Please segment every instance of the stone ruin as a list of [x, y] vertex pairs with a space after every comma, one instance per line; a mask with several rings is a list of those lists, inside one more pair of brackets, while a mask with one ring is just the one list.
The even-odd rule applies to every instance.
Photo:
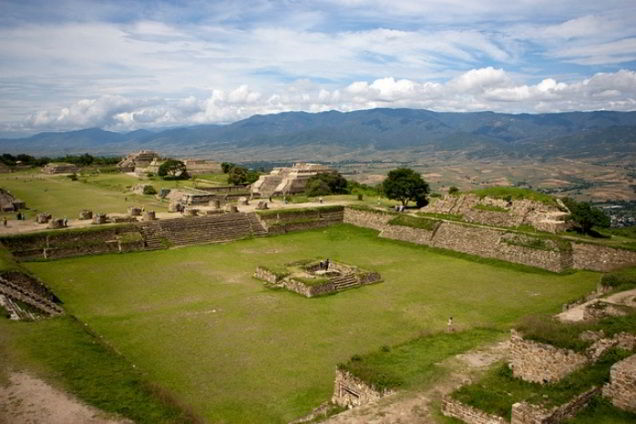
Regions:
[[95, 213], [97, 214], [93, 214], [92, 220], [92, 224], [104, 224], [108, 222], [109, 220], [107, 215], [103, 213]]
[[284, 266], [285, 272], [275, 272], [264, 266], [257, 267], [254, 277], [263, 281], [270, 287], [284, 288], [307, 297], [313, 297], [337, 292], [348, 289], [382, 281], [380, 274], [363, 270], [354, 266], [327, 260], [303, 260], [289, 263]]
[[137, 207], [133, 206], [129, 206], [128, 209], [128, 215], [132, 217], [142, 216], [142, 208]]
[[393, 391], [387, 390], [380, 391], [369, 385], [346, 370], [337, 369], [334, 384], [334, 390], [331, 401], [332, 403], [342, 407], [350, 408], [362, 405], [379, 400], [383, 397], [394, 393]]
[[45, 224], [49, 222], [52, 218], [52, 215], [48, 213], [38, 213], [36, 216], [36, 222], [40, 224]]
[[570, 227], [566, 220], [569, 215], [568, 208], [558, 199], [556, 205], [552, 206], [539, 202], [525, 199], [508, 201], [503, 199], [487, 197], [480, 198], [477, 194], [466, 193], [457, 195], [446, 195], [441, 198], [432, 198], [427, 206], [421, 209], [423, 212], [441, 214], [459, 215], [463, 221], [472, 222], [495, 226], [512, 227], [517, 227], [521, 225], [530, 225], [538, 230], [554, 233], [564, 231]]
[[214, 161], [202, 159], [185, 159], [183, 161], [186, 167], [186, 171], [191, 175], [197, 175], [211, 173], [221, 173], [222, 171], [221, 163]]
[[137, 172], [139, 169], [139, 172], [143, 173], [153, 160], [159, 156], [158, 154], [152, 151], [148, 150], [142, 150], [135, 153], [130, 154], [125, 158], [117, 164], [117, 166], [121, 172]]
[[88, 220], [92, 219], [93, 215], [93, 212], [90, 210], [85, 209], [81, 211], [80, 210], [79, 219], [82, 220]]
[[52, 174], [66, 174], [66, 173], [70, 174], [78, 172], [78, 167], [72, 164], [68, 163], [49, 163], [43, 167], [42, 170], [43, 173]]
[[326, 173], [335, 173], [335, 170], [324, 165], [311, 163], [297, 163], [290, 167], [284, 167], [274, 168], [268, 175], [261, 175], [257, 181], [252, 184], [251, 191], [252, 195], [258, 197], [268, 197], [274, 195], [287, 195], [296, 194], [304, 192], [308, 179], [314, 175]]
[[145, 221], [152, 221], [157, 220], [155, 211], [146, 211], [143, 213], [142, 220]]
[[0, 188], [0, 210], [3, 212], [12, 212], [20, 210], [26, 208], [26, 203], [19, 199], [17, 199], [7, 190]]
[[636, 354], [631, 356], [614, 364], [610, 370], [610, 382], [603, 387], [603, 396], [609, 398], [614, 406], [636, 414]]
[[47, 228], [52, 229], [57, 229], [64, 228], [66, 227], [65, 223], [65, 219], [59, 218], [55, 218], [57, 219], [51, 219], [48, 224]]

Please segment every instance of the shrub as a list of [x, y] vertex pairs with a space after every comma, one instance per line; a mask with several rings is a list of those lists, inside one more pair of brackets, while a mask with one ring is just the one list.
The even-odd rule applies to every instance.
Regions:
[[149, 185], [145, 185], [143, 189], [143, 194], [146, 195], [153, 195], [157, 194], [157, 193], [156, 189], [153, 186]]

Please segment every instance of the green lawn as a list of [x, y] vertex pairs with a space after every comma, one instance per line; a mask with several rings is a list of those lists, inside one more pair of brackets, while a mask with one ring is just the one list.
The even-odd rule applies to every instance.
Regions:
[[162, 203], [151, 196], [133, 195], [126, 191], [126, 185], [135, 185], [138, 181], [133, 177], [121, 174], [105, 174], [94, 177], [82, 177], [77, 181], [72, 181], [65, 176], [52, 176], [31, 172], [22, 172], [10, 174], [0, 174], [0, 187], [7, 189], [17, 197], [25, 201], [29, 210], [25, 211], [28, 218], [34, 217], [39, 212], [49, 212], [55, 217], [63, 217], [76, 218], [82, 209], [90, 209], [96, 212], [113, 213], [125, 213], [130, 205], [142, 206], [150, 210], [162, 211], [167, 210], [167, 203]]
[[[166, 388], [209, 422], [286, 422], [304, 414], [331, 396], [335, 366], [354, 355], [375, 351], [384, 345], [396, 345], [425, 333], [443, 331], [451, 314], [459, 330], [483, 326], [505, 330], [526, 314], [557, 312], [562, 304], [593, 289], [599, 277], [597, 273], [579, 272], [567, 275], [524, 271], [508, 265], [492, 265], [436, 253], [423, 247], [377, 238], [377, 232], [343, 224], [319, 230], [213, 245], [195, 246], [170, 250], [94, 256], [25, 264], [29, 269], [45, 280], [65, 303], [65, 309], [85, 322], [148, 376], [150, 380]], [[272, 266], [319, 255], [381, 273], [384, 283], [317, 298], [308, 299], [285, 291], [267, 289], [251, 276], [257, 264]]]

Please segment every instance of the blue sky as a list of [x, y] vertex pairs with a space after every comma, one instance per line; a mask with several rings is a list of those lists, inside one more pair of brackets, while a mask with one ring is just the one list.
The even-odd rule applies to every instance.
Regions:
[[344, 111], [377, 107], [412, 107], [443, 111], [553, 112], [575, 110], [636, 110], [636, 1], [452, 0], [184, 1], [14, 1], [0, 0], [0, 135], [19, 135], [48, 130], [65, 130], [94, 127], [120, 131], [171, 126], [230, 122], [256, 114], [294, 110], [317, 111], [335, 109]]

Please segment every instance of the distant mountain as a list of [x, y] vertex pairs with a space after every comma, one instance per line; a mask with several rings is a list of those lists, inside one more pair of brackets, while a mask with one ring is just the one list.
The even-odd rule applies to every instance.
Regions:
[[388, 109], [384, 108], [349, 112], [328, 111], [320, 113], [290, 112], [268, 115], [258, 115], [227, 125], [205, 125], [176, 128], [159, 131], [140, 130], [127, 133], [116, 133], [93, 128], [83, 130], [57, 133], [47, 132], [25, 138], [0, 140], [0, 151], [14, 153], [19, 152], [54, 155], [65, 153], [82, 153], [121, 154], [140, 149], [153, 149], [162, 153], [179, 155], [217, 153], [229, 150], [297, 153], [311, 156], [311, 152], [330, 152], [375, 151], [380, 155], [385, 151], [455, 151], [481, 157], [504, 155], [525, 156], [545, 156], [554, 155], [580, 157], [636, 153], [636, 112], [614, 112], [608, 111], [543, 114], [506, 114], [490, 112], [462, 113], [444, 113], [415, 109]]

